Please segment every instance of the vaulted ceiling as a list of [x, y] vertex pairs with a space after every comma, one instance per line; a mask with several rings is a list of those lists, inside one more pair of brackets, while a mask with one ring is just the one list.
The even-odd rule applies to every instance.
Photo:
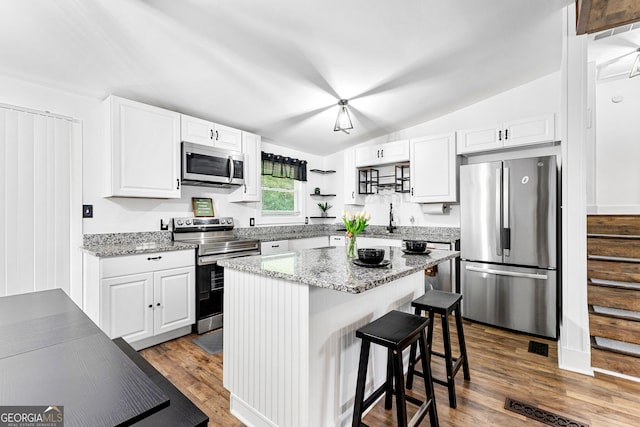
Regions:
[[[271, 1], [249, 0], [7, 0], [0, 2], [0, 73], [37, 82], [101, 100], [111, 93], [258, 133], [275, 143], [323, 155], [428, 120], [560, 69], [562, 10], [568, 0], [446, 0], [275, 0]], [[333, 131], [339, 98], [348, 98], [355, 129], [349, 135]]]

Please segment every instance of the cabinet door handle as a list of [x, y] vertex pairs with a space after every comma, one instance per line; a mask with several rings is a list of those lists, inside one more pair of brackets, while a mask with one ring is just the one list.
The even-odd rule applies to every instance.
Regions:
[[278, 248], [280, 246], [278, 245], [273, 245], [270, 247], [274, 248]]
[[210, 139], [213, 140], [214, 136], [214, 130], [212, 129], [210, 129]]
[[159, 301], [156, 305], [159, 307], [161, 305]]
[[382, 149], [381, 151], [380, 149], [381, 157], [384, 157], [384, 150]]
[[499, 130], [498, 133], [498, 140], [501, 141], [502, 139], [502, 130]]
[[505, 140], [509, 139], [508, 138], [508, 129], [505, 129]]
[[244, 191], [245, 195], [247, 191], [247, 187], [245, 183], [244, 185]]
[[153, 260], [158, 260], [162, 259], [162, 256], [158, 256], [154, 257], [149, 257], [146, 259], [150, 261]]
[[415, 195], [414, 194], [414, 189], [412, 186], [411, 191], [411, 196]]
[[355, 197], [355, 193], [356, 192], [352, 191], [352, 199], [356, 198]]
[[216, 137], [215, 140], [218, 141], [219, 139], [219, 134], [217, 130], [215, 132]]
[[176, 189], [179, 190], [180, 188], [180, 180], [178, 179], [176, 179], [177, 183], [177, 185]]
[[153, 305], [151, 304], [149, 304], [148, 308], [153, 308]]
[[377, 158], [380, 158], [380, 150], [377, 150]]

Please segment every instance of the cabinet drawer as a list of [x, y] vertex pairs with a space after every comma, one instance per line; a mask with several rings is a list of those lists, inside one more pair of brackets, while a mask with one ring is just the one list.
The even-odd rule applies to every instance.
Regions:
[[102, 278], [112, 277], [129, 274], [133, 274], [195, 265], [195, 255], [194, 250], [181, 250], [177, 251], [173, 251], [122, 256], [118, 257], [102, 258]]
[[603, 286], [588, 285], [588, 304], [593, 305], [632, 311], [640, 312], [640, 289], [628, 289]]
[[590, 335], [636, 344], [640, 344], [640, 321], [614, 317], [599, 314], [591, 312], [589, 315]]
[[587, 264], [587, 272], [588, 278], [593, 279], [609, 280], [613, 281], [626, 282], [640, 283], [640, 263], [603, 261], [590, 259]]
[[288, 245], [288, 240], [279, 240], [281, 241], [261, 242], [261, 255], [270, 255], [284, 253], [289, 250]]

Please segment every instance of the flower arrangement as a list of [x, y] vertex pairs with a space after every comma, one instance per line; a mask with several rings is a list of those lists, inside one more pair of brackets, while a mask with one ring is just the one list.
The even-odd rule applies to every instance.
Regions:
[[346, 235], [349, 240], [347, 246], [347, 256], [350, 258], [355, 258], [355, 250], [356, 236], [362, 232], [368, 225], [368, 221], [372, 218], [365, 210], [357, 213], [355, 215], [347, 211], [342, 211], [342, 220], [346, 229]]

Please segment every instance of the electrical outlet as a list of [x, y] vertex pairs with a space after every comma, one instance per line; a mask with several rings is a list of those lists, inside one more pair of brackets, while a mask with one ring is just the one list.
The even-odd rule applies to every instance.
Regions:
[[308, 224], [309, 222], [309, 218], [307, 217], [305, 217], [305, 224]]
[[250, 225], [251, 227], [255, 226], [255, 220], [254, 218], [250, 218]]
[[93, 205], [83, 205], [83, 218], [93, 218]]

